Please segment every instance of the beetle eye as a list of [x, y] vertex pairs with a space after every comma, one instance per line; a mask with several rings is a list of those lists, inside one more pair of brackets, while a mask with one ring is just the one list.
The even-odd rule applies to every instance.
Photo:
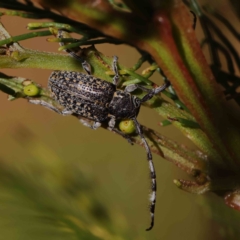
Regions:
[[134, 104], [136, 108], [140, 107], [141, 103], [140, 99], [137, 97], [134, 99]]

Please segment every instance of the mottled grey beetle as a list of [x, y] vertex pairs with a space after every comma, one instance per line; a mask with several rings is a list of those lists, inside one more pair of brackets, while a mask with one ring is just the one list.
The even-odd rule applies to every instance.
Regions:
[[[126, 87], [124, 91], [117, 89], [119, 77], [117, 66], [117, 57], [114, 55], [113, 62], [113, 70], [115, 74], [112, 84], [101, 79], [92, 76], [89, 64], [75, 53], [69, 50], [66, 50], [71, 56], [81, 61], [83, 68], [86, 70], [87, 74], [70, 71], [53, 71], [49, 78], [48, 86], [57, 102], [66, 108], [61, 112], [51, 105], [41, 100], [29, 100], [33, 103], [42, 105], [64, 115], [73, 114], [81, 116], [93, 121], [94, 121], [93, 125], [89, 124], [89, 122], [81, 119], [80, 120], [84, 125], [96, 130], [104, 122], [108, 122], [108, 129], [117, 133], [124, 137], [131, 143], [130, 137], [119, 130], [115, 126], [116, 120], [130, 119], [134, 122], [137, 132], [141, 138], [147, 153], [147, 158], [149, 165], [151, 175], [151, 187], [152, 191], [150, 197], [150, 206], [151, 222], [150, 226], [147, 230], [151, 230], [154, 224], [154, 215], [156, 199], [156, 176], [151, 153], [149, 146], [143, 135], [140, 125], [137, 120], [137, 116], [139, 112], [142, 103], [147, 101], [157, 94], [163, 91], [168, 85], [168, 83], [154, 89], [149, 89], [137, 84], [133, 84]], [[148, 93], [141, 99], [129, 93], [138, 88]], [[62, 30], [59, 30], [58, 37], [62, 39]]]

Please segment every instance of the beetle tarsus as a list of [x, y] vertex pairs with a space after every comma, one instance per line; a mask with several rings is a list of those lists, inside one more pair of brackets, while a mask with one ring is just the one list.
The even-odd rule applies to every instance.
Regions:
[[126, 134], [125, 134], [116, 128], [112, 128], [108, 127], [108, 130], [115, 132], [117, 134], [118, 134], [127, 140], [129, 144], [130, 143], [131, 145], [135, 145], [134, 144], [130, 136]]
[[117, 86], [119, 81], [119, 76], [117, 64], [118, 60], [118, 58], [119, 57], [115, 56], [113, 58], [112, 68], [115, 74], [115, 76], [113, 78], [113, 84]]
[[96, 121], [92, 124], [91, 124], [86, 120], [82, 118], [79, 118], [79, 121], [85, 126], [90, 128], [94, 130], [98, 129], [101, 125], [101, 123], [100, 122], [96, 122]]

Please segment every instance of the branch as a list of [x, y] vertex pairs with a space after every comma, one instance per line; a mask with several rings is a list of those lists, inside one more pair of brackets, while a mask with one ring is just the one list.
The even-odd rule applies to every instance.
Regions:
[[[1, 67], [16, 68], [39, 68], [78, 71], [82, 71], [82, 68], [78, 61], [66, 55], [35, 51], [23, 48], [18, 44], [15, 43], [8, 45], [12, 47], [10, 52], [6, 46], [4, 54], [0, 56], [0, 63]], [[174, 142], [151, 129], [146, 127], [143, 127], [148, 141], [152, 151], [172, 162], [176, 165], [195, 178], [196, 172], [207, 172], [206, 164], [204, 162], [204, 154], [193, 153], [192, 151]], [[6, 93], [11, 95], [10, 100], [20, 98], [24, 98], [30, 100], [42, 100], [56, 108], [60, 111], [64, 108], [56, 102], [51, 96], [50, 92], [33, 81], [28, 79], [9, 77], [3, 74], [0, 78], [0, 89]], [[96, 51], [96, 48], [91, 47], [83, 50], [87, 60], [94, 68], [94, 76], [106, 79], [104, 80], [112, 81], [111, 77], [106, 75], [106, 71], [111, 70], [111, 63], [112, 59], [107, 57]], [[163, 100], [159, 97], [155, 97], [147, 104], [157, 111], [161, 115], [166, 117], [170, 116], [175, 117], [180, 117], [187, 123], [187, 121], [194, 121], [194, 119], [190, 114], [185, 112], [173, 105]], [[200, 148], [204, 145], [203, 149], [207, 152], [209, 151], [206, 144], [198, 144], [202, 141], [208, 142], [203, 132], [198, 128], [194, 129], [194, 128], [184, 126], [181, 122], [172, 122], [187, 135], [190, 134], [192, 139]], [[120, 65], [120, 72], [124, 73], [123, 77], [126, 83], [127, 81], [131, 81], [131, 78], [135, 78], [144, 83], [153, 85], [153, 83], [143, 76], [151, 76], [145, 72], [153, 71], [157, 68], [155, 67], [150, 70], [144, 70], [141, 76], [134, 71], [142, 64], [140, 63], [130, 70]], [[3, 42], [11, 43], [10, 39], [16, 39], [16, 37], [10, 37], [9, 34], [5, 34]], [[139, 145], [142, 145], [141, 139], [137, 136], [132, 136], [133, 142]], [[0, 32], [4, 30], [4, 26], [0, 25]], [[140, 98], [143, 93], [137, 93]], [[20, 35], [17, 39], [23, 39]], [[107, 130], [107, 126], [102, 126]], [[81, 117], [75, 115], [78, 119]], [[194, 132], [198, 132], [197, 136]], [[33, 90], [30, 88], [35, 87]]]

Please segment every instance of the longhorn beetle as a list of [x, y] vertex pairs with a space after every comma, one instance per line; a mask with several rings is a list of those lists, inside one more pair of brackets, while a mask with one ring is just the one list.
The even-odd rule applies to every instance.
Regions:
[[[157, 187], [156, 180], [156, 176], [150, 148], [144, 136], [137, 118], [142, 103], [143, 103], [151, 99], [155, 95], [161, 92], [169, 86], [168, 82], [163, 85], [153, 89], [149, 89], [137, 84], [128, 85], [124, 90], [118, 90], [117, 87], [119, 76], [117, 65], [117, 57], [113, 56], [113, 62], [112, 67], [115, 74], [113, 78], [113, 84], [98, 78], [91, 75], [91, 69], [89, 64], [80, 56], [70, 50], [65, 50], [74, 58], [75, 58], [81, 62], [83, 67], [88, 74], [70, 71], [53, 71], [49, 77], [48, 86], [55, 100], [59, 102], [59, 104], [66, 108], [62, 111], [59, 110], [43, 100], [30, 100], [31, 103], [42, 105], [63, 115], [73, 114], [93, 121], [95, 123], [91, 124], [87, 120], [79, 119], [84, 125], [93, 129], [97, 129], [104, 122], [108, 122], [108, 128], [109, 130], [121, 135], [131, 143], [132, 143], [130, 137], [119, 130], [115, 126], [116, 120], [132, 119], [135, 125], [136, 130], [139, 135], [146, 150], [150, 172], [151, 182], [150, 207], [150, 212], [151, 220], [150, 227], [145, 230], [151, 230], [154, 225], [154, 216], [156, 200], [156, 191]], [[147, 94], [141, 99], [136, 96], [131, 95], [131, 92], [139, 88]], [[63, 38], [63, 30], [59, 30], [57, 37], [59, 38]], [[64, 43], [60, 43], [60, 45], [64, 45]]]

